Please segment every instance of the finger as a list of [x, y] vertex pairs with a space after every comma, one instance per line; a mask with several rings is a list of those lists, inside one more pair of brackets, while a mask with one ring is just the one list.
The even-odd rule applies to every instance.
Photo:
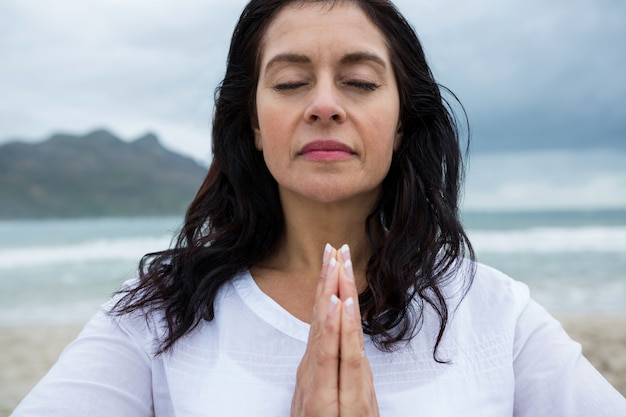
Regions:
[[320, 274], [320, 278], [317, 285], [312, 318], [312, 323], [317, 321], [322, 322], [324, 321], [327, 310], [327, 303], [332, 294], [338, 294], [338, 276], [333, 275], [332, 271], [337, 269], [337, 258], [336, 260], [337, 251], [329, 244], [327, 244], [324, 250], [322, 268]]
[[291, 415], [295, 416], [314, 415], [338, 415], [339, 357], [339, 333], [341, 310], [341, 300], [333, 293], [328, 301], [327, 316], [323, 323], [316, 321], [312, 323], [311, 330], [305, 353], [298, 367], [296, 378], [296, 384], [291, 407]]
[[319, 289], [313, 309], [313, 313], [307, 346], [307, 352], [311, 351], [315, 355], [319, 356], [323, 361], [338, 359], [339, 353], [339, 343], [340, 321], [341, 311], [339, 307], [340, 301], [337, 296], [340, 267], [337, 263], [336, 252], [331, 246], [327, 270], [325, 276], [318, 285]]
[[323, 289], [323, 285], [327, 278], [329, 274], [330, 262], [333, 258], [336, 258], [336, 253], [337, 253], [336, 249], [332, 247], [328, 242], [325, 246], [323, 254], [322, 265], [320, 273], [318, 286], [317, 289], [316, 296], [320, 296]]
[[316, 331], [312, 328], [305, 354], [308, 360], [311, 360], [313, 365], [312, 370], [318, 375], [315, 379], [326, 387], [332, 387], [337, 390], [338, 383], [340, 336], [342, 301], [333, 293], [327, 303], [326, 317], [323, 323], [318, 322]]
[[327, 331], [334, 330], [339, 336], [340, 316], [340, 310], [335, 310], [335, 308], [340, 301], [338, 294], [339, 277], [341, 268], [337, 261], [336, 255], [336, 251], [332, 252], [327, 275], [322, 284], [321, 293], [314, 309], [316, 313], [315, 321], [323, 325], [328, 319], [335, 319], [327, 327]]
[[322, 263], [322, 267], [320, 275], [320, 279], [324, 279], [326, 276], [328, 271], [327, 271], [330, 260], [333, 254], [336, 251], [328, 242], [325, 246], [323, 254]]
[[341, 266], [338, 262], [337, 251], [328, 243], [324, 250], [319, 282], [317, 286], [311, 326], [305, 354], [298, 368], [296, 379], [296, 387], [292, 402], [292, 415], [320, 415], [316, 413], [311, 414], [309, 407], [318, 408], [325, 410], [321, 415], [336, 415], [338, 404], [340, 331], [342, 303], [338, 296], [338, 285]]
[[328, 275], [328, 270], [330, 261], [332, 257], [335, 257], [336, 250], [328, 243], [325, 246], [323, 253], [321, 270], [320, 271], [318, 283], [316, 290], [316, 302], [321, 294], [323, 287], [324, 282]]
[[[345, 243], [338, 252], [338, 258], [340, 258], [342, 262], [342, 268], [338, 285], [339, 287], [339, 295], [341, 300], [345, 302], [349, 298], [353, 298], [353, 300], [358, 300], [358, 291], [356, 285], [349, 246]], [[361, 319], [360, 312], [358, 308], [356, 312], [356, 318], [360, 324]]]
[[344, 301], [342, 306], [340, 344], [341, 359], [339, 365], [339, 385], [340, 397], [342, 405], [357, 404], [362, 403], [365, 390], [365, 382], [369, 381], [367, 369], [367, 360], [364, 355], [364, 350], [363, 335], [360, 320], [357, 322], [357, 316], [358, 306], [354, 298], [350, 297]]

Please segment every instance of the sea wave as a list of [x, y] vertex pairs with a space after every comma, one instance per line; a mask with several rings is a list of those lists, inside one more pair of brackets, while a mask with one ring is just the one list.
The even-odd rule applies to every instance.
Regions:
[[[468, 230], [471, 242], [478, 253], [552, 253], [597, 252], [626, 254], [626, 226], [617, 227], [592, 227], [560, 228], [548, 227], [508, 230]], [[150, 236], [121, 238], [113, 239], [97, 239], [72, 244], [39, 246], [39, 245], [0, 249], [0, 269], [18, 268], [67, 263], [81, 263], [108, 260], [138, 261], [146, 253], [163, 250], [170, 246], [171, 235], [158, 236]]]
[[93, 261], [112, 260], [138, 260], [147, 253], [167, 249], [170, 245], [171, 235], [158, 237], [139, 237], [112, 239], [100, 239], [73, 244], [46, 246], [25, 246], [16, 248], [0, 249], [0, 269], [37, 266], [67, 263], [81, 263]]
[[468, 230], [469, 237], [477, 252], [482, 253], [540, 253], [597, 252], [619, 253], [626, 254], [626, 227], [591, 227], [561, 228], [547, 227], [512, 230]]
[[[588, 314], [592, 313], [613, 314], [626, 314], [626, 304], [624, 296], [626, 292], [626, 282], [622, 280], [617, 280], [601, 285], [588, 286], [584, 284], [567, 283], [551, 280], [545, 280], [540, 283], [534, 283], [530, 285], [533, 298], [554, 314]], [[109, 297], [104, 294], [100, 297], [91, 296], [80, 293], [73, 293], [61, 298], [57, 297], [49, 300], [23, 300], [15, 305], [4, 305], [0, 302], [0, 326], [41, 325], [72, 324], [82, 324], [89, 320]]]

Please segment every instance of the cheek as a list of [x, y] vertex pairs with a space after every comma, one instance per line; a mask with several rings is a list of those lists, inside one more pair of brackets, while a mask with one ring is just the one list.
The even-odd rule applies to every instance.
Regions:
[[372, 123], [367, 127], [368, 137], [369, 156], [371, 166], [376, 172], [377, 177], [386, 175], [390, 167], [394, 152], [399, 144], [397, 119], [388, 111], [381, 111], [380, 116], [372, 119]]
[[266, 119], [260, 123], [255, 136], [255, 144], [262, 153], [266, 165], [274, 177], [289, 163], [289, 149], [288, 136], [284, 130], [284, 124], [279, 120]]
[[262, 106], [257, 113], [257, 127], [255, 130], [255, 145], [257, 149], [268, 153], [275, 144], [276, 140], [280, 139], [281, 135], [280, 131], [281, 123], [279, 119], [274, 116], [275, 112], [273, 112], [266, 106]]
[[374, 113], [379, 115], [372, 119], [368, 129], [370, 140], [381, 155], [390, 155], [395, 151], [399, 141], [398, 125], [397, 116], [391, 112], [382, 109], [379, 113]]

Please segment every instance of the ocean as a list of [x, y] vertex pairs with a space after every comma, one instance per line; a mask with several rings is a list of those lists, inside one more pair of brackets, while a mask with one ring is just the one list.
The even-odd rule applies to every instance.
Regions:
[[[145, 253], [161, 250], [169, 246], [181, 222], [180, 218], [172, 217], [58, 220], [0, 221], [0, 325], [9, 326], [32, 324], [76, 324], [86, 322], [125, 280], [135, 277], [138, 262]], [[626, 314], [626, 211], [530, 212], [465, 212], [463, 218], [479, 261], [499, 269], [530, 287], [532, 297], [554, 314], [588, 314], [593, 313]]]

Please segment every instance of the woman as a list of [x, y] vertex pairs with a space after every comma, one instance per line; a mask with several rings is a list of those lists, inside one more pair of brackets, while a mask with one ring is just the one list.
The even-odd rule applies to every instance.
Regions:
[[591, 366], [555, 320], [529, 298], [526, 287], [489, 268], [474, 263], [472, 249], [458, 219], [458, 197], [462, 163], [455, 120], [444, 103], [413, 30], [387, 0], [352, 1], [252, 0], [243, 12], [232, 39], [225, 78], [217, 93], [213, 133], [214, 159], [204, 183], [191, 204], [175, 249], [150, 255], [140, 268], [140, 280], [128, 284], [100, 315], [95, 317], [13, 415], [168, 416], [454, 416], [613, 416], [626, 413], [626, 402]]

